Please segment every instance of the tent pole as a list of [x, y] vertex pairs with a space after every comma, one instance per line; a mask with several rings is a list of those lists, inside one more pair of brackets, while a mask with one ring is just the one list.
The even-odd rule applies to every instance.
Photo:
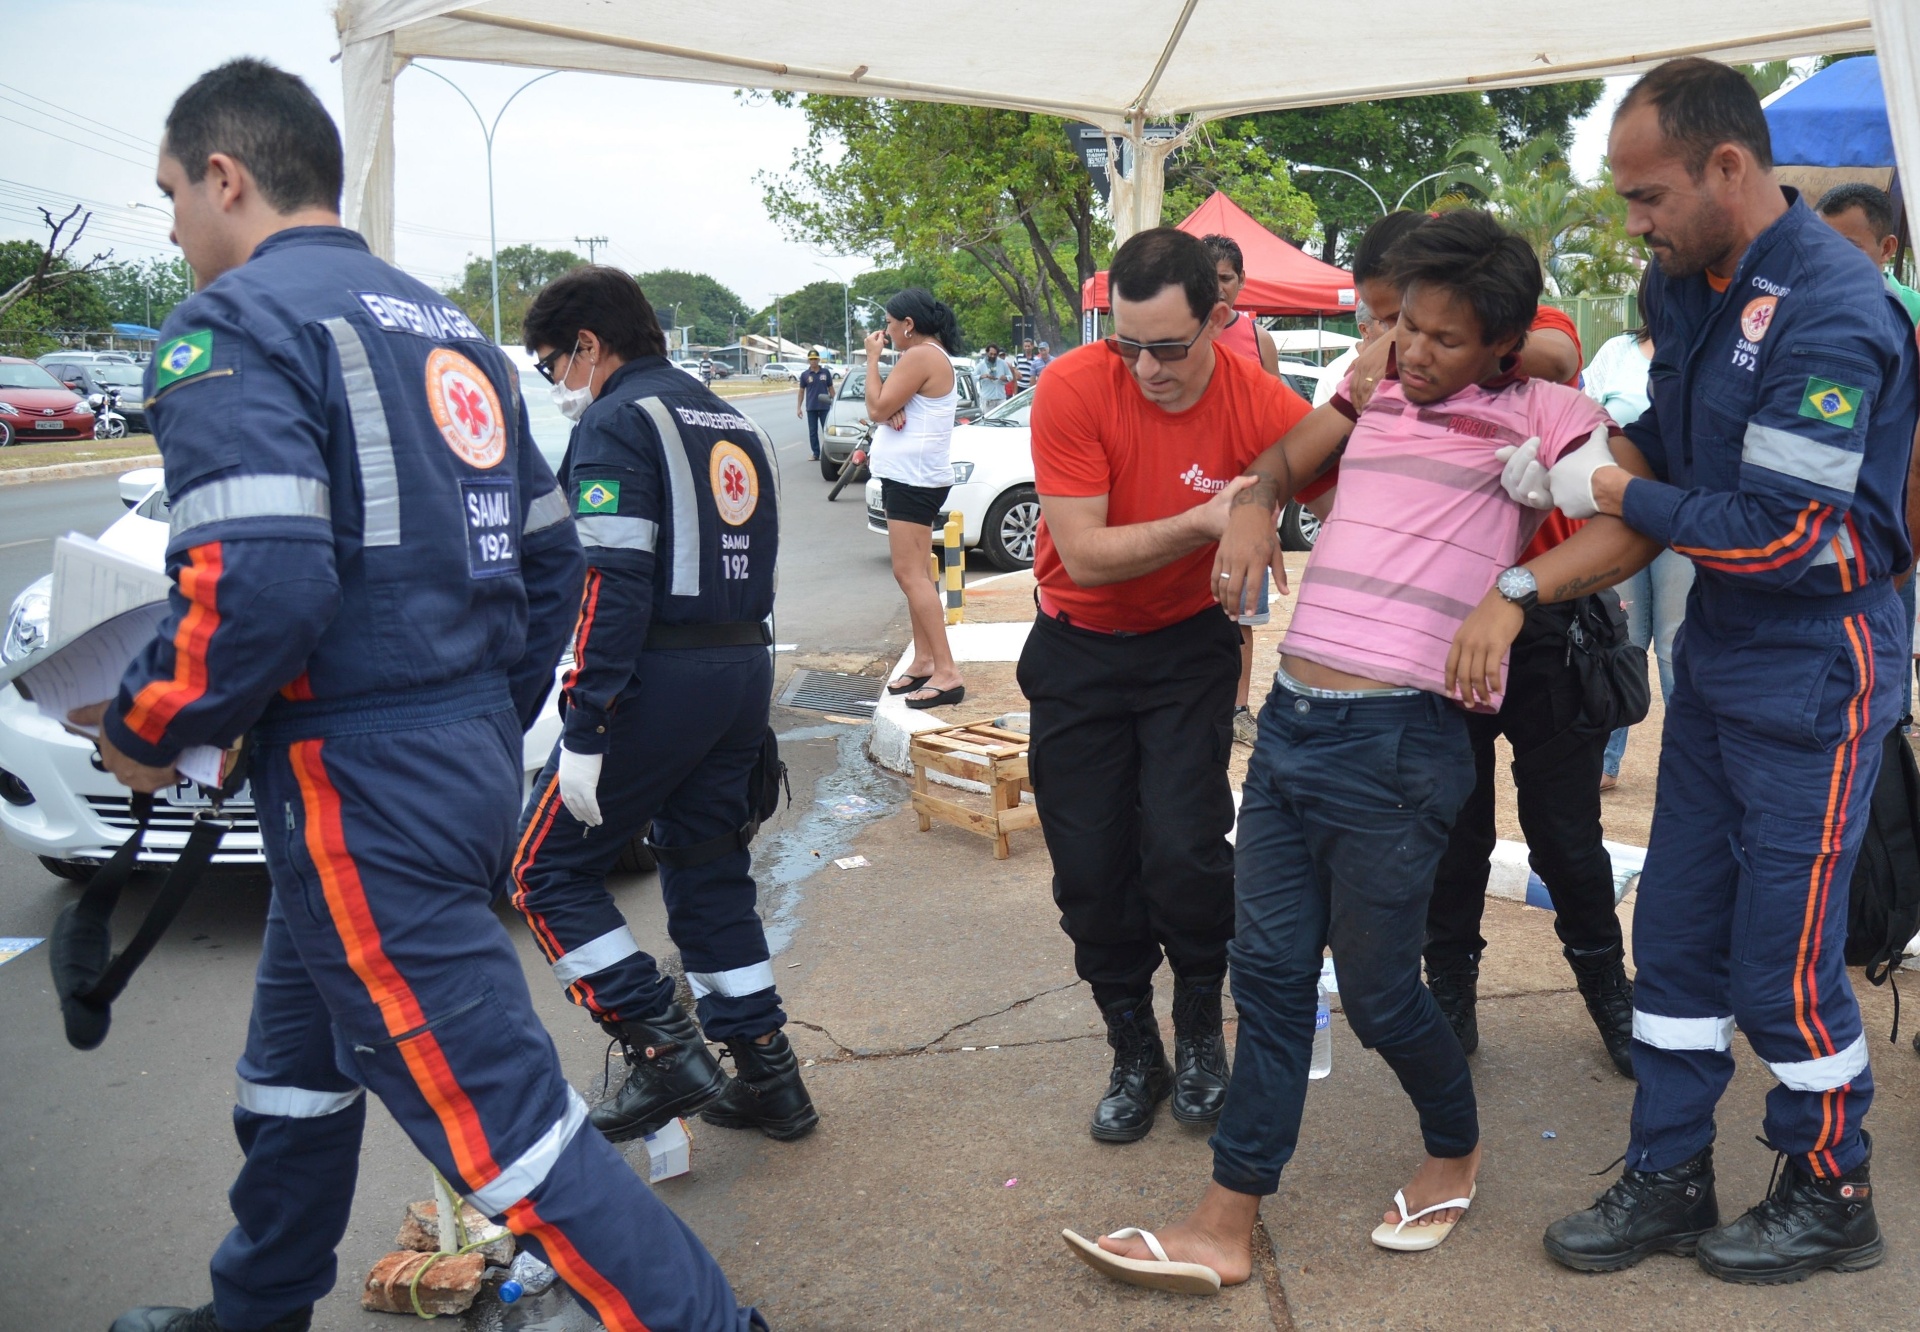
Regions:
[[1140, 184], [1140, 175], [1143, 164], [1144, 128], [1145, 111], [1143, 106], [1135, 109], [1131, 126], [1130, 137], [1132, 145], [1133, 163], [1130, 174], [1133, 184], [1131, 205], [1133, 214], [1131, 234], [1138, 234], [1143, 228], [1143, 202]]

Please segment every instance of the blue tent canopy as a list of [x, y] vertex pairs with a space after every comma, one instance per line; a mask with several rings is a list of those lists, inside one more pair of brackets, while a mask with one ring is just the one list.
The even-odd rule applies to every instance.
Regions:
[[135, 323], [114, 323], [112, 327], [115, 334], [119, 336], [133, 339], [152, 340], [156, 339], [161, 335], [159, 330]]
[[1815, 74], [1781, 95], [1766, 110], [1775, 164], [1844, 168], [1889, 168], [1897, 165], [1877, 55], [1866, 55], [1843, 60]]

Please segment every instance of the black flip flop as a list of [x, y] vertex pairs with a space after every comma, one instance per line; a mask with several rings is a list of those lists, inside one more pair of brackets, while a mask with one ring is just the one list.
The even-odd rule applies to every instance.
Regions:
[[912, 693], [925, 686], [931, 675], [926, 675], [905, 677], [907, 683], [903, 686], [888, 685], [886, 691], [890, 695], [896, 696]]
[[918, 699], [909, 697], [905, 701], [905, 706], [911, 709], [924, 710], [948, 706], [960, 703], [965, 697], [965, 685], [960, 685], [938, 692], [930, 698]]

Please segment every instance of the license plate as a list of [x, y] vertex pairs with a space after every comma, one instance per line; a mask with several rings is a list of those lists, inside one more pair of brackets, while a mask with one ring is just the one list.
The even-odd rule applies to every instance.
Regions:
[[[197, 809], [211, 807], [211, 800], [195, 782], [181, 782], [163, 793], [164, 802], [172, 807]], [[251, 804], [250, 783], [243, 783], [239, 791], [225, 802], [231, 804]]]
[[64, 428], [64, 422], [57, 420], [50, 420], [45, 419], [36, 421], [35, 426], [36, 430], [60, 430]]

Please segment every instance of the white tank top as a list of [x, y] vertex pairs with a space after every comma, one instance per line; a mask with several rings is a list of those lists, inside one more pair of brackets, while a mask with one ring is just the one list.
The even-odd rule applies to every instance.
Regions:
[[916, 393], [904, 406], [905, 424], [899, 431], [883, 423], [875, 431], [870, 469], [874, 476], [910, 485], [931, 488], [947, 488], [953, 484], [950, 448], [958, 386], [957, 371], [953, 388], [938, 398]]

